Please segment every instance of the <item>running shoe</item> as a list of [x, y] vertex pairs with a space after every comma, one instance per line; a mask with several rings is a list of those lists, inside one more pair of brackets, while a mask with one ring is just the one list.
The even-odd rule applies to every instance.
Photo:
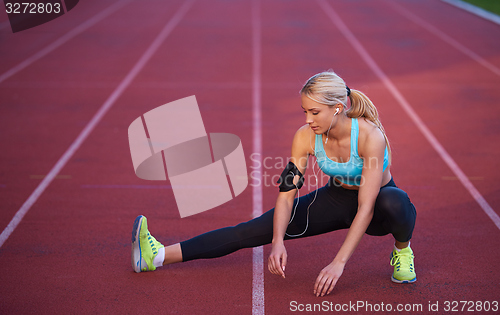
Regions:
[[398, 252], [395, 248], [391, 255], [391, 260], [390, 262], [391, 266], [394, 266], [394, 271], [391, 280], [396, 283], [412, 283], [416, 281], [416, 275], [414, 265], [414, 257], [413, 252], [409, 246]]
[[153, 271], [157, 269], [153, 264], [154, 259], [158, 254], [158, 249], [165, 247], [153, 237], [148, 230], [147, 219], [145, 216], [140, 215], [134, 220], [132, 235], [132, 247], [131, 252], [132, 266], [135, 272], [148, 271]]

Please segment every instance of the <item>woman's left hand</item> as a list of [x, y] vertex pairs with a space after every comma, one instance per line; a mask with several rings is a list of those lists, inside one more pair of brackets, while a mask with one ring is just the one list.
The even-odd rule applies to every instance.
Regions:
[[314, 291], [313, 291], [316, 296], [323, 296], [326, 294], [330, 294], [343, 272], [345, 264], [334, 261], [328, 265], [321, 271], [316, 280], [314, 287]]

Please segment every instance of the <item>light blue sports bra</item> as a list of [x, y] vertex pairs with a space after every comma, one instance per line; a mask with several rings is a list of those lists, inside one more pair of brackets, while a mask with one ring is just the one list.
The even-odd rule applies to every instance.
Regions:
[[[319, 166], [322, 171], [329, 176], [333, 177], [341, 182], [345, 184], [359, 186], [361, 182], [361, 178], [364, 160], [358, 155], [358, 145], [359, 127], [357, 118], [352, 118], [351, 127], [351, 144], [350, 157], [347, 162], [343, 163], [334, 162], [327, 156], [323, 146], [322, 135], [315, 135], [315, 155]], [[384, 155], [383, 170], [385, 171], [389, 163], [389, 159], [387, 147], [386, 147]]]

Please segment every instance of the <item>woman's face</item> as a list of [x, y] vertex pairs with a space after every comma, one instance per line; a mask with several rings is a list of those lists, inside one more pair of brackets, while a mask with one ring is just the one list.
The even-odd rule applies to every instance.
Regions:
[[328, 130], [331, 126], [333, 128], [336, 122], [335, 116], [335, 112], [337, 107], [321, 104], [309, 98], [304, 94], [301, 95], [302, 105], [306, 118], [306, 122], [315, 133], [316, 134], [322, 134], [328, 132]]

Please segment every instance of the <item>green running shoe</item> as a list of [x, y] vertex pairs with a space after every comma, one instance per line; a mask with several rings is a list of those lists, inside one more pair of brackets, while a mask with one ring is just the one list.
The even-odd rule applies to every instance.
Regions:
[[414, 257], [413, 252], [409, 246], [398, 252], [395, 248], [391, 255], [391, 260], [390, 262], [391, 266], [394, 266], [394, 271], [391, 280], [396, 283], [412, 283], [416, 281], [416, 275], [414, 265]]
[[132, 235], [132, 247], [131, 252], [132, 266], [135, 272], [148, 271], [153, 271], [157, 268], [153, 264], [154, 259], [158, 254], [158, 249], [165, 247], [160, 243], [149, 233], [147, 223], [147, 217], [140, 215], [134, 220]]

